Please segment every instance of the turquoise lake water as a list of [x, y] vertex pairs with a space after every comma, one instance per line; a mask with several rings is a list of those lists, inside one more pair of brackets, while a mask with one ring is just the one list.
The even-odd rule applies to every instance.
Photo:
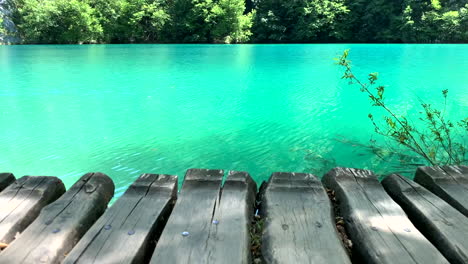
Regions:
[[367, 117], [371, 108], [367, 98], [355, 87], [340, 79], [342, 71], [332, 60], [350, 47], [355, 72], [364, 78], [368, 72], [380, 72], [381, 83], [387, 85], [388, 103], [400, 113], [417, 113], [419, 101], [440, 102], [442, 89], [449, 89], [448, 111], [454, 120], [468, 114], [468, 45], [377, 45], [338, 44], [334, 45], [172, 45], [0, 46], [0, 171], [9, 171], [17, 175], [58, 175], [68, 187], [87, 171], [102, 171], [114, 179], [117, 197], [143, 172], [175, 174], [182, 178], [187, 168], [210, 168], [248, 171], [257, 182], [267, 179], [273, 171], [311, 172], [320, 176], [331, 167], [342, 166], [373, 169], [379, 173], [399, 171], [411, 174], [407, 169], [382, 160], [359, 144], [368, 144], [374, 130]]

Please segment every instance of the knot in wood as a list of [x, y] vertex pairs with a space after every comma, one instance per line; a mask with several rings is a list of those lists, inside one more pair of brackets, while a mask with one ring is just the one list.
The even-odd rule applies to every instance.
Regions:
[[92, 184], [86, 183], [85, 186], [85, 192], [87, 193], [91, 193], [95, 191], [97, 187], [96, 186]]

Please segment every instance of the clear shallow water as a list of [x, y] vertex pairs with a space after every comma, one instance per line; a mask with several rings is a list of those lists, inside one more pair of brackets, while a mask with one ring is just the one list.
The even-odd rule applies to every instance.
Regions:
[[182, 178], [186, 169], [194, 167], [242, 170], [248, 171], [257, 182], [264, 180], [274, 171], [312, 172], [320, 175], [329, 168], [337, 165], [373, 169], [382, 174], [402, 169], [384, 162], [355, 143], [343, 144], [343, 140], [367, 144], [374, 131], [367, 118], [370, 108], [367, 98], [340, 78], [342, 71], [332, 60], [349, 47], [356, 73], [364, 74], [377, 71], [387, 88], [391, 106], [403, 113], [415, 112], [420, 99], [428, 102], [439, 101], [441, 89], [450, 89], [449, 109], [452, 118], [460, 118], [468, 113], [468, 45], [336, 45], [123, 45], [55, 46], [0, 46], [0, 171], [10, 171], [17, 175], [59, 175], [68, 187], [87, 171], [102, 171], [113, 178], [118, 196], [143, 172], [175, 174]]

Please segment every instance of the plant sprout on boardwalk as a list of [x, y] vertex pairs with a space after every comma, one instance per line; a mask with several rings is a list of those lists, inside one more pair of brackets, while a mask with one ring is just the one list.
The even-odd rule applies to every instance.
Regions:
[[443, 104], [443, 110], [436, 109], [433, 105], [421, 102], [421, 108], [420, 115], [415, 121], [405, 116], [397, 113], [385, 102], [385, 87], [381, 85], [377, 85], [378, 73], [370, 73], [368, 79], [367, 83], [363, 82], [354, 75], [351, 65], [351, 61], [348, 60], [349, 50], [345, 50], [342, 56], [336, 59], [338, 65], [342, 66], [346, 69], [342, 78], [350, 81], [350, 84], [354, 84], [359, 86], [361, 92], [367, 94], [373, 106], [381, 109], [385, 113], [380, 121], [370, 112], [368, 116], [375, 129], [376, 133], [391, 141], [411, 151], [431, 165], [463, 164], [467, 162], [467, 147], [465, 138], [468, 133], [468, 117], [457, 122], [453, 122], [446, 118], [446, 110], [448, 90], [442, 90]]

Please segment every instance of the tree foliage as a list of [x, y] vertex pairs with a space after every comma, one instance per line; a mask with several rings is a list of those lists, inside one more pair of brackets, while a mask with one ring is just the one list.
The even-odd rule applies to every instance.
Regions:
[[245, 10], [245, 4], [243, 0], [219, 0], [219, 2], [214, 5], [213, 10], [214, 19], [215, 21], [212, 31], [212, 36], [215, 42], [224, 43], [239, 43], [248, 41], [251, 35], [250, 29], [252, 25], [252, 19], [253, 13], [243, 14]]
[[120, 24], [122, 16], [123, 8], [125, 1], [121, 0], [87, 0], [86, 3], [94, 10], [93, 14], [102, 28], [102, 34], [100, 35], [99, 42], [123, 42], [128, 41], [125, 34], [123, 34]]
[[22, 38], [28, 43], [67, 43], [94, 42], [102, 35], [102, 28], [98, 21], [94, 15], [94, 11], [87, 3], [77, 0], [46, 0], [42, 1], [34, 0], [24, 0], [18, 11], [22, 21], [17, 25]]
[[449, 1], [433, 0], [423, 2], [419, 0], [405, 0], [403, 13], [400, 24], [401, 40], [405, 42], [439, 43], [440, 42], [467, 42], [468, 23], [467, 14], [468, 4], [462, 5], [457, 1]]
[[357, 42], [393, 42], [398, 41], [397, 30], [399, 19], [401, 12], [402, 0], [394, 0], [390, 1], [382, 0], [347, 0], [346, 3], [350, 10], [349, 20], [348, 21], [350, 28], [348, 32], [347, 38]]
[[123, 12], [126, 15], [122, 27], [125, 33], [123, 36], [132, 42], [154, 42], [162, 40], [162, 32], [169, 18], [166, 8], [161, 0], [150, 1], [146, 0], [132, 0], [124, 3]]
[[6, 29], [4, 27], [4, 21], [2, 15], [0, 15], [0, 35], [4, 35], [6, 33]]
[[247, 42], [251, 34], [250, 29], [252, 25], [252, 13], [244, 14], [245, 10], [245, 5], [244, 0], [173, 0], [169, 7], [171, 20], [167, 32], [168, 40], [172, 42], [179, 42], [198, 43], [202, 42], [217, 43], [232, 43]]
[[297, 0], [293, 1], [273, 0], [259, 0], [257, 4], [257, 11], [254, 28], [254, 32], [256, 40], [262, 42], [310, 42], [319, 41], [342, 40], [344, 35], [345, 28], [345, 19], [349, 11], [343, 0]]
[[465, 0], [287, 0], [69, 0], [6, 0], [13, 9], [12, 19], [18, 27], [18, 34], [25, 43], [126, 43], [141, 42], [146, 43], [165, 42], [188, 43], [242, 43], [251, 41], [256, 42], [380, 42], [433, 43], [450, 42], [459, 43], [468, 42], [468, 5]]

